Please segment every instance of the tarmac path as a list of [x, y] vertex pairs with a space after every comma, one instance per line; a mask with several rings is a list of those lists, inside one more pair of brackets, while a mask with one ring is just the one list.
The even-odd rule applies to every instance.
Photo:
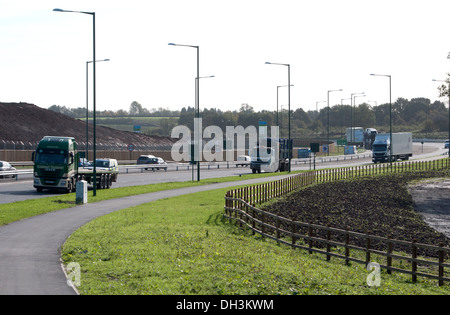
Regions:
[[67, 285], [66, 276], [62, 268], [60, 258], [60, 248], [68, 237], [77, 229], [91, 220], [115, 211], [165, 198], [204, 191], [242, 185], [248, 185], [277, 180], [290, 175], [277, 176], [214, 184], [170, 190], [139, 195], [86, 204], [28, 218], [0, 227], [0, 295], [75, 295], [76, 293], [72, 287]]

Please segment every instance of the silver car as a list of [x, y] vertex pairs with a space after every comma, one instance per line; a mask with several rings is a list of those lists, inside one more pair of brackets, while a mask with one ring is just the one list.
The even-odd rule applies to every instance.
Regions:
[[[11, 164], [5, 161], [0, 161], [0, 178], [6, 177], [8, 175], [2, 175], [2, 172], [14, 171], [17, 169], [13, 167], [12, 168]], [[15, 176], [15, 175], [11, 175], [13, 179]]]

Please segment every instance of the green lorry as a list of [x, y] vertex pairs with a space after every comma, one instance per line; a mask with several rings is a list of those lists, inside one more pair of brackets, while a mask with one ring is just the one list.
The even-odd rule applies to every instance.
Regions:
[[[79, 168], [79, 154], [77, 150], [77, 144], [74, 137], [45, 136], [39, 143], [35, 152], [33, 152], [32, 159], [34, 163], [34, 178], [33, 185], [39, 193], [44, 189], [57, 190], [61, 190], [65, 192], [71, 192], [75, 191], [77, 181], [84, 180], [90, 185], [94, 185], [94, 173], [92, 169]], [[118, 177], [118, 169], [101, 169], [96, 170], [96, 189], [110, 188], [113, 182], [116, 182]]]

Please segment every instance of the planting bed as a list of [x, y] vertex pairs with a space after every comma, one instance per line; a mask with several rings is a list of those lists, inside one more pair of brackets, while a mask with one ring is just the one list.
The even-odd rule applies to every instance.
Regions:
[[[412, 181], [435, 177], [450, 177], [450, 171], [440, 171], [412, 172], [397, 174], [382, 175], [366, 178], [339, 181], [314, 185], [297, 191], [273, 203], [266, 205], [263, 209], [287, 218], [298, 221], [322, 225], [352, 231], [407, 241], [415, 240], [419, 243], [438, 245], [442, 243], [446, 246], [450, 246], [450, 240], [443, 234], [437, 231], [424, 222], [421, 215], [414, 208], [414, 202], [406, 186]], [[359, 240], [358, 246], [365, 247], [365, 239]], [[420, 254], [433, 256], [437, 253], [424, 252]], [[409, 252], [410, 247], [395, 249]], [[343, 242], [343, 237], [335, 236], [333, 238]], [[375, 248], [382, 245], [372, 244]]]

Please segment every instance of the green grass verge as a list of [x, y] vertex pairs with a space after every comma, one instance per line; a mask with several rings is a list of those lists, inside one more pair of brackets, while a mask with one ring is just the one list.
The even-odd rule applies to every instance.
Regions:
[[[166, 190], [195, 186], [236, 181], [255, 178], [276, 176], [286, 174], [286, 173], [274, 173], [252, 174], [210, 179], [204, 179], [199, 182], [195, 181], [177, 182], [161, 183], [137, 186], [118, 188], [114, 188], [102, 190], [97, 190], [97, 194], [94, 198], [92, 190], [88, 192], [88, 202], [97, 202], [117, 198]], [[68, 194], [63, 194], [56, 196], [33, 199], [5, 204], [0, 204], [0, 226], [7, 224], [26, 218], [58, 210], [76, 206], [75, 201], [75, 192]]]
[[328, 263], [323, 256], [310, 255], [307, 251], [295, 250], [268, 240], [264, 240], [225, 221], [222, 217], [225, 189], [209, 191], [165, 199], [123, 210], [95, 219], [72, 234], [62, 248], [63, 263], [75, 262], [81, 265], [81, 285], [77, 288], [81, 294], [191, 294], [206, 295], [229, 294], [390, 294], [449, 294], [448, 287], [438, 287], [436, 282], [420, 279], [414, 285], [408, 276], [396, 272], [389, 276], [382, 270], [380, 287], [369, 287], [366, 282], [369, 273], [364, 266], [357, 264], [345, 266], [342, 260], [333, 259]]

